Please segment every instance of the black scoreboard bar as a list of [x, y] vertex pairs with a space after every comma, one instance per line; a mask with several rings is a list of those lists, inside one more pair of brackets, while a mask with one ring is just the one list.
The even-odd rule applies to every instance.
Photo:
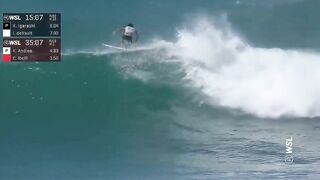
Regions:
[[61, 13], [3, 13], [3, 62], [31, 62], [29, 61], [54, 62], [61, 61]]

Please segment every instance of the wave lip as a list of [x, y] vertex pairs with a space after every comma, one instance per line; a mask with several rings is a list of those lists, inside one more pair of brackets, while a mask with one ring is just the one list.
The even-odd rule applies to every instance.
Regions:
[[175, 45], [178, 48], [172, 50], [172, 53], [179, 57], [183, 61], [186, 74], [186, 79], [190, 80], [194, 86], [200, 89], [203, 94], [207, 95], [209, 103], [216, 105], [238, 109], [243, 111], [260, 117], [277, 118], [283, 116], [306, 117], [311, 117], [320, 116], [320, 54], [300, 51], [298, 50], [285, 50], [278, 48], [267, 49], [254, 47], [242, 40], [240, 36], [233, 32], [229, 25], [220, 28], [203, 17], [194, 22], [194, 29], [183, 29], [178, 32], [178, 39]]

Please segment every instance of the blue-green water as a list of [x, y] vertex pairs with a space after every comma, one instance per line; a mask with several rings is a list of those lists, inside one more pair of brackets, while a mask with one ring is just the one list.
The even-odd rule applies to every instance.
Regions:
[[[30, 180], [73, 179], [95, 180], [106, 179], [320, 179], [319, 135], [320, 97], [320, 33], [319, 14], [320, 2], [315, 0], [255, 0], [224, 0], [174, 1], [170, 0], [108, 1], [99, 0], [93, 1], [44, 1], [2, 0], [0, 6], [1, 12], [62, 12], [62, 35], [63, 59], [61, 63], [0, 63], [0, 179], [9, 180], [26, 179]], [[145, 50], [133, 52], [119, 52], [101, 47], [102, 42], [119, 44], [119, 37], [112, 35], [112, 31], [129, 22], [134, 23], [140, 34], [139, 47]], [[293, 164], [285, 162], [285, 139], [293, 137]]]

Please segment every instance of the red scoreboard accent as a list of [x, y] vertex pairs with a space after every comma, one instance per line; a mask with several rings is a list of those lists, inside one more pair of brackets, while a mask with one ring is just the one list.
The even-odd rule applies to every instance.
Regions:
[[11, 62], [11, 55], [5, 55], [4, 53], [3, 58], [3, 62]]

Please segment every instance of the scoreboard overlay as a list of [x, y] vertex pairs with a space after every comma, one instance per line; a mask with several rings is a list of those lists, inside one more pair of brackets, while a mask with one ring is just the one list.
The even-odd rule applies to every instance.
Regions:
[[32, 62], [36, 61], [41, 62], [57, 62], [61, 61], [61, 13], [3, 13], [3, 62]]

